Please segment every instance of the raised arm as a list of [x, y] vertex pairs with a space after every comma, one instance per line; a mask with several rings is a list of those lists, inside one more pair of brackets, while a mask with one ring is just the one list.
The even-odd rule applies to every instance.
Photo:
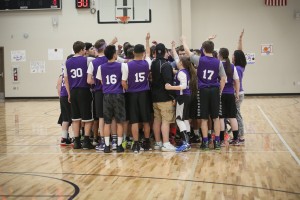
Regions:
[[216, 38], [216, 35], [212, 35], [208, 37], [209, 42], [210, 41]]
[[192, 54], [192, 53], [189, 48], [186, 41], [186, 37], [185, 36], [181, 36], [180, 40], [182, 44], [187, 55], [188, 56], [190, 57]]
[[146, 36], [146, 57], [149, 57], [150, 59], [150, 53], [151, 55], [150, 48], [150, 41], [149, 43], [150, 37], [150, 33], [148, 32]]
[[237, 50], [243, 50], [242, 42], [244, 33], [244, 29], [243, 29], [239, 37], [238, 45]]

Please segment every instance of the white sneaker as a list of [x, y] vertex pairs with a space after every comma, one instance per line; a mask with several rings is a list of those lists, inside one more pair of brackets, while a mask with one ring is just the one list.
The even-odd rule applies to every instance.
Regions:
[[165, 143], [164, 143], [161, 149], [162, 151], [169, 152], [175, 152], [176, 150], [176, 148], [169, 142]]
[[162, 142], [155, 142], [154, 147], [155, 150], [161, 150], [162, 146]]
[[117, 148], [117, 142], [114, 140], [113, 139], [111, 143], [112, 149], [112, 150], [116, 150]]

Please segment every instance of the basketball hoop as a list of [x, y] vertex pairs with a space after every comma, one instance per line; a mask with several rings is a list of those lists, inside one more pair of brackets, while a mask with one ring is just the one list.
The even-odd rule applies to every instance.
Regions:
[[116, 18], [117, 22], [120, 24], [127, 24], [130, 17], [128, 16], [119, 16], [117, 17]]

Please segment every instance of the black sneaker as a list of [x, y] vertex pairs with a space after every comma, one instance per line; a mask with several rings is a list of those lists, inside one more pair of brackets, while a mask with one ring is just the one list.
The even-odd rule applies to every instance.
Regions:
[[62, 136], [60, 145], [62, 146], [66, 146], [71, 145], [72, 142], [71, 142], [70, 138], [63, 138]]
[[206, 142], [202, 142], [201, 146], [200, 147], [201, 149], [207, 151], [205, 150], [209, 150], [209, 142], [208, 141]]
[[195, 143], [200, 143], [200, 139], [198, 135], [195, 135], [191, 137], [189, 142], [190, 144]]
[[145, 151], [147, 151], [152, 150], [151, 145], [149, 139], [148, 141], [144, 140], [141, 146], [141, 148]]
[[124, 149], [122, 145], [118, 145], [117, 148], [117, 153], [124, 152]]
[[110, 153], [111, 152], [110, 147], [111, 146], [107, 146], [105, 145], [104, 149], [104, 153]]
[[82, 148], [80, 140], [78, 141], [74, 140], [74, 143], [73, 148], [76, 149], [81, 149]]
[[215, 141], [214, 139], [214, 149], [216, 150], [220, 150], [221, 148], [221, 146], [220, 141]]
[[139, 153], [140, 149], [140, 147], [139, 142], [133, 142], [132, 149], [133, 152], [135, 153]]
[[93, 149], [95, 148], [91, 143], [90, 141], [83, 141], [82, 147], [84, 150]]

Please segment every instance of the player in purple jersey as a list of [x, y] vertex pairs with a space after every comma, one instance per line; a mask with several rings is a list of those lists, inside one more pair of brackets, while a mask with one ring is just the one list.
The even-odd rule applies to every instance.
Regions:
[[239, 98], [237, 102], [236, 101], [237, 111], [237, 115], [236, 117], [238, 122], [239, 138], [239, 144], [242, 145], [243, 145], [245, 141], [244, 136], [244, 126], [243, 119], [241, 114], [241, 110], [240, 108], [244, 98], [243, 80], [245, 68], [247, 63], [246, 60], [245, 55], [243, 51], [242, 43], [244, 32], [244, 30], [243, 30], [240, 35], [238, 43], [238, 47], [236, 51], [235, 49], [232, 59], [232, 62], [235, 66], [237, 70], [239, 77], [240, 81], [240, 85]]
[[[87, 70], [89, 62], [94, 58], [84, 57], [85, 51], [85, 47], [84, 42], [78, 41], [73, 44], [73, 50], [75, 53], [75, 55], [66, 61], [66, 65], [64, 71], [64, 76], [66, 88], [67, 89], [69, 102], [71, 103], [72, 115], [72, 127], [74, 134], [75, 138], [74, 145], [74, 149], [79, 149], [82, 147], [84, 149], [90, 149], [94, 148], [90, 141], [89, 136], [91, 129], [93, 119], [92, 112], [92, 95], [90, 91], [90, 86], [87, 82]], [[83, 144], [81, 147], [80, 137], [80, 130], [81, 122], [85, 122], [85, 134]]]
[[225, 146], [224, 139], [225, 126], [224, 119], [225, 118], [229, 120], [232, 130], [234, 138], [230, 143], [232, 145], [237, 145], [239, 144], [238, 139], [238, 126], [236, 116], [237, 111], [236, 106], [236, 101], [238, 100], [239, 96], [239, 77], [236, 69], [234, 65], [230, 63], [229, 56], [229, 52], [227, 48], [220, 48], [219, 53], [219, 58], [222, 62], [226, 73], [227, 78], [226, 83], [222, 92], [221, 99], [222, 109], [222, 113], [220, 117], [221, 129], [220, 134], [221, 146]]
[[185, 49], [185, 50], [190, 57], [192, 62], [197, 66], [198, 86], [199, 91], [200, 89], [200, 103], [201, 127], [203, 138], [201, 149], [205, 150], [209, 150], [208, 143], [208, 126], [207, 122], [210, 115], [214, 122], [215, 139], [214, 142], [214, 148], [218, 150], [221, 148], [220, 143], [220, 126], [219, 115], [220, 99], [220, 95], [224, 87], [225, 83], [226, 76], [222, 62], [217, 59], [213, 57], [212, 53], [214, 49], [214, 43], [211, 41], [207, 41], [203, 42], [202, 46], [205, 56], [201, 57], [195, 55], [191, 53], [187, 45], [185, 37], [182, 37], [181, 40]]
[[[151, 107], [149, 92], [150, 89], [149, 84], [149, 78], [151, 62], [150, 55], [150, 45], [149, 43], [150, 35], [151, 34], [147, 33], [146, 40], [146, 50], [143, 44], [138, 44], [134, 46], [134, 59], [128, 63], [127, 67], [124, 71], [124, 79], [122, 79], [126, 84], [128, 94], [129, 106], [129, 120], [131, 127], [134, 142], [132, 146], [132, 151], [136, 153], [140, 152], [139, 137], [139, 123], [143, 123], [144, 132], [145, 136], [145, 140], [142, 145], [143, 149], [147, 151], [151, 149], [150, 144], [150, 123], [151, 117], [150, 112], [150, 105]], [[146, 52], [146, 57], [144, 60], [145, 54], [145, 50]]]
[[128, 64], [116, 62], [117, 56], [116, 49], [115, 45], [108, 45], [104, 51], [104, 53], [108, 60], [108, 62], [100, 66], [99, 66], [96, 77], [98, 79], [101, 81], [104, 95], [103, 100], [103, 113], [105, 125], [104, 126], [104, 133], [105, 145], [104, 152], [109, 154], [110, 150], [110, 134], [112, 119], [115, 118], [117, 125], [117, 136], [118, 134], [117, 143], [117, 152], [124, 152], [124, 148], [122, 146], [122, 140], [123, 128], [122, 123], [125, 121], [126, 117], [125, 105], [124, 90], [122, 83], [122, 79], [123, 79], [122, 75], [125, 67]]
[[[176, 100], [176, 122], [178, 127], [180, 131], [180, 135], [183, 140], [183, 145], [182, 145], [176, 149], [177, 152], [186, 151], [190, 149], [189, 140], [190, 130], [189, 115], [191, 96], [192, 93], [195, 94], [197, 93], [197, 85], [196, 72], [192, 63], [191, 62], [189, 57], [181, 56], [177, 66], [179, 70], [174, 77], [175, 81], [175, 87], [167, 83], [164, 87], [168, 90], [175, 90], [177, 95]], [[172, 42], [173, 52], [175, 58], [179, 57], [178, 56], [175, 50], [175, 42]]]
[[95, 112], [96, 117], [100, 119], [98, 121], [94, 121], [94, 123], [98, 123], [93, 125], [97, 127], [95, 130], [99, 130], [99, 135], [96, 133], [97, 136], [100, 136], [99, 146], [96, 146], [96, 150], [104, 150], [105, 143], [104, 140], [104, 128], [103, 107], [103, 96], [102, 85], [100, 81], [101, 80], [96, 79], [96, 76], [98, 68], [101, 65], [108, 62], [108, 59], [104, 56], [104, 51], [107, 45], [106, 44], [105, 40], [101, 39], [96, 41], [94, 46], [96, 53], [96, 58], [91, 62], [90, 62], [87, 73], [88, 73], [87, 79], [87, 83], [93, 85], [94, 98]]

